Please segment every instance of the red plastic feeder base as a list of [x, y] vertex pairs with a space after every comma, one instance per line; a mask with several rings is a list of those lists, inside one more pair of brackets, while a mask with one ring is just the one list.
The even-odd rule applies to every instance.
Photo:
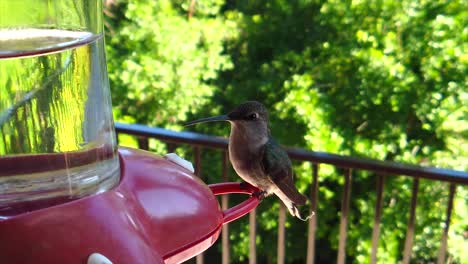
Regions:
[[14, 216], [0, 221], [0, 263], [86, 263], [91, 253], [100, 253], [114, 263], [180, 263], [202, 252], [211, 246], [218, 238], [222, 225], [243, 216], [255, 208], [260, 201], [255, 197], [251, 197], [242, 203], [225, 211], [221, 210], [215, 195], [234, 193], [251, 194], [259, 190], [252, 186], [242, 189], [239, 183], [224, 183], [207, 186], [191, 172], [163, 158], [145, 151], [121, 148], [119, 152], [121, 159], [121, 180], [118, 186], [106, 192], [58, 205]]

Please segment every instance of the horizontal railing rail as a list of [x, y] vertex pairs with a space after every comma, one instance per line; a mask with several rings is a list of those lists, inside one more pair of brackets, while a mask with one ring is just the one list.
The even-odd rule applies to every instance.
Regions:
[[[365, 170], [377, 173], [376, 199], [372, 237], [370, 263], [376, 263], [379, 237], [385, 179], [388, 176], [407, 176], [413, 178], [412, 196], [410, 203], [410, 209], [403, 255], [403, 264], [409, 263], [413, 244], [416, 206], [420, 178], [436, 181], [449, 182], [449, 194], [445, 219], [445, 224], [443, 228], [437, 263], [444, 263], [446, 258], [448, 233], [453, 207], [453, 201], [457, 184], [468, 185], [468, 173], [463, 171], [411, 165], [392, 162], [346, 156], [322, 152], [318, 152], [295, 148], [285, 148], [292, 160], [311, 162], [312, 166], [312, 180], [310, 196], [311, 202], [311, 211], [317, 211], [318, 193], [318, 184], [319, 164], [329, 164], [346, 170], [342, 201], [337, 262], [340, 264], [345, 262], [347, 229], [351, 192], [352, 170]], [[222, 165], [222, 180], [227, 182], [228, 168], [228, 157], [227, 150], [228, 142], [226, 138], [212, 136], [191, 132], [179, 132], [136, 124], [128, 124], [116, 123], [115, 127], [118, 134], [126, 134], [138, 137], [139, 148], [148, 149], [148, 138], [153, 138], [167, 143], [170, 150], [177, 144], [187, 144], [193, 146], [195, 155], [194, 160], [197, 175], [201, 177], [201, 154], [202, 148], [212, 148], [221, 150], [223, 154]], [[285, 207], [281, 205], [278, 220], [278, 247], [277, 251], [278, 263], [284, 263], [285, 257], [285, 227], [286, 211]], [[309, 219], [308, 228], [307, 263], [314, 263], [315, 255], [315, 236], [319, 214]], [[256, 211], [250, 212], [249, 223], [250, 229], [249, 264], [256, 264], [256, 247], [255, 243], [256, 229]], [[224, 225], [222, 236], [222, 264], [229, 264], [229, 225]], [[222, 208], [228, 208], [228, 197], [222, 196]], [[203, 263], [203, 254], [197, 257], [197, 263]]]
[[[311, 151], [304, 149], [285, 147], [291, 159], [301, 161], [307, 161], [332, 165], [343, 168], [349, 168], [366, 170], [384, 174], [403, 175], [464, 184], [468, 184], [468, 173], [461, 171], [431, 167], [425, 167], [364, 158], [359, 158], [321, 152]], [[115, 125], [117, 132], [132, 135], [158, 139], [162, 141], [180, 144], [186, 144], [195, 145], [212, 148], [226, 149], [228, 145], [228, 140], [222, 137], [210, 136], [203, 134], [192, 132], [178, 132], [161, 128], [144, 126], [139, 124], [128, 124], [116, 123]]]

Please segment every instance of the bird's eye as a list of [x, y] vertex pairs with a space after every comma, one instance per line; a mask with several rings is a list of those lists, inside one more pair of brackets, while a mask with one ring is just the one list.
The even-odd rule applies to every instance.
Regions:
[[258, 114], [257, 113], [253, 113], [249, 115], [248, 116], [249, 121], [250, 120], [254, 120], [258, 118]]

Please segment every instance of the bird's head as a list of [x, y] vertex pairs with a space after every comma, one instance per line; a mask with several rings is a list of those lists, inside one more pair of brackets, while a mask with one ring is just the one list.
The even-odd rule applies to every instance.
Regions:
[[195, 120], [187, 123], [184, 126], [188, 126], [200, 123], [211, 122], [224, 121], [228, 121], [235, 126], [250, 132], [256, 131], [259, 133], [268, 133], [268, 112], [265, 106], [259, 102], [255, 101], [247, 101], [237, 106], [231, 111], [228, 114]]

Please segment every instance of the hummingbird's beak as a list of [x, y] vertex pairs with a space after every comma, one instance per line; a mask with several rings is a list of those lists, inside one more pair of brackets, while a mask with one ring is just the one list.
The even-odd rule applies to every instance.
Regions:
[[192, 121], [185, 123], [184, 126], [189, 126], [200, 123], [212, 122], [223, 121], [228, 121], [229, 119], [230, 118], [226, 115], [221, 115], [219, 116], [204, 118]]

